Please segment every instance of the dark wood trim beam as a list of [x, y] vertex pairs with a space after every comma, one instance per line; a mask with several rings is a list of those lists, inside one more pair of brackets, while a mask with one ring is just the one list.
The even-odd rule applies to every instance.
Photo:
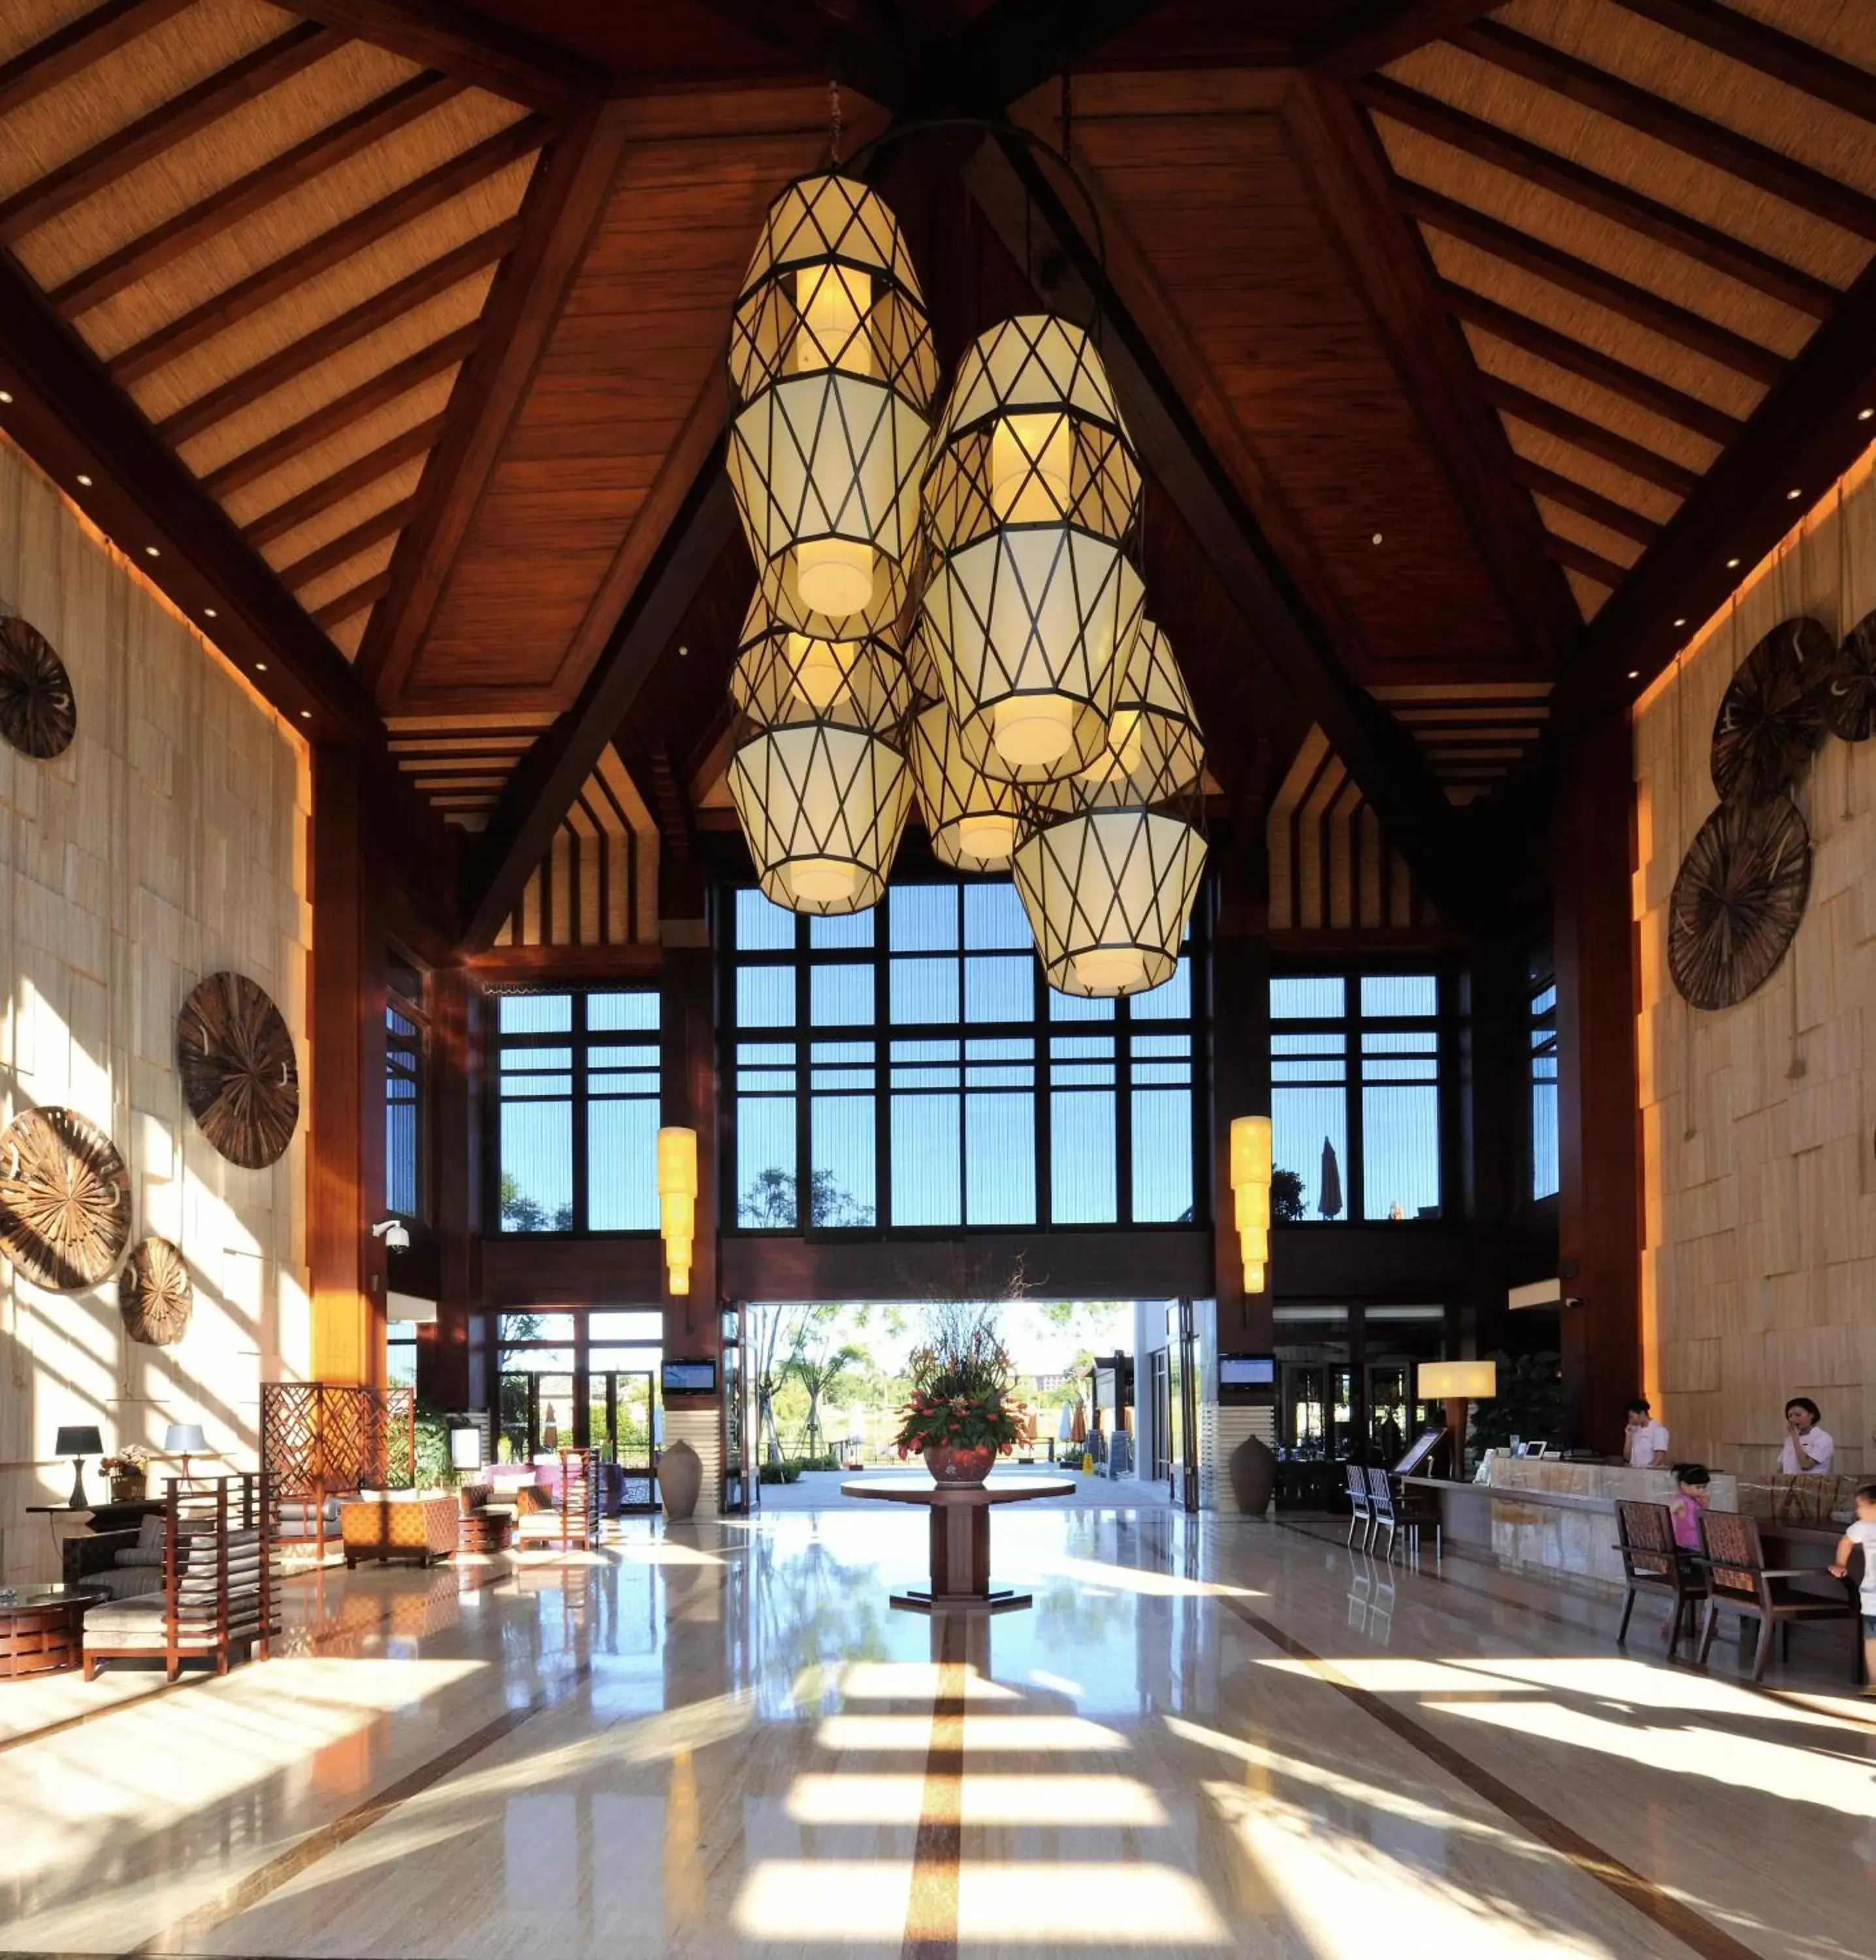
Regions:
[[1575, 643], [1578, 614], [1563, 582], [1544, 555], [1535, 515], [1526, 499], [1510, 493], [1511, 447], [1500, 425], [1479, 401], [1471, 354], [1433, 294], [1432, 270], [1418, 234], [1394, 206], [1391, 181], [1378, 138], [1345, 92], [1332, 82], [1300, 75], [1284, 105], [1283, 129], [1356, 288], [1363, 297], [1483, 555], [1508, 615], [1516, 624], [1528, 657], [1552, 669]]
[[502, 258], [520, 240], [523, 226], [519, 217], [483, 233], [280, 349], [275, 354], [211, 389], [158, 425], [159, 432], [172, 444], [184, 443], [343, 350]]
[[440, 438], [447, 423], [447, 415], [439, 414], [407, 429], [372, 451], [256, 519], [243, 528], [243, 536], [256, 548], [279, 538], [412, 460], [426, 454]]
[[1627, 575], [1626, 568], [1566, 538], [1547, 533], [1544, 541], [1546, 552], [1560, 565], [1586, 576], [1613, 592]]
[[413, 388], [463, 361], [476, 345], [482, 329], [479, 321], [456, 329], [209, 472], [202, 479], [205, 488], [219, 498], [262, 477], [329, 438], [393, 402]]
[[295, 591], [350, 561], [364, 550], [402, 530], [410, 520], [416, 506], [414, 497], [390, 505], [320, 548], [280, 568], [278, 575], [289, 590]]
[[1477, 23], [1451, 36], [1454, 44], [1477, 57], [1701, 160], [1741, 180], [1866, 240], [1876, 240], [1876, 199], [1768, 146], [1543, 43], [1489, 20]]
[[703, 0], [707, 12], [784, 56], [806, 73], [848, 85], [882, 107], [910, 113], [933, 107], [942, 97], [949, 60], [945, 43], [910, 9], [901, 10], [876, 0]]
[[1662, 27], [1866, 121], [1876, 123], [1876, 75], [1716, 0], [1618, 0], [1620, 4]]
[[1638, 191], [1385, 76], [1369, 76], [1351, 84], [1351, 93], [1364, 107], [1614, 221], [1816, 319], [1827, 318], [1841, 296], [1839, 288]]
[[1299, 39], [1296, 51], [1299, 64], [1332, 78], [1348, 80], [1370, 73], [1423, 46], [1443, 38], [1491, 11], [1501, 0], [1366, 0]]
[[1553, 720], [1561, 735], [1576, 732], [1602, 716], [1624, 708], [1685, 644], [1688, 632], [1724, 604], [1744, 571], [1757, 562], [1869, 444], [1876, 430], [1876, 265], [1860, 276], [1839, 314], [1817, 332], [1779, 387], [1759, 406], [1740, 438], [1719, 460], [1594, 622], [1581, 657], [1561, 679], [1553, 698]]
[[[473, 86], [536, 110], [563, 116], [576, 113], [606, 93], [610, 78], [554, 45], [446, 0], [294, 0], [294, 11]], [[541, 8], [539, 18], [550, 19], [552, 7]]]
[[1515, 455], [1512, 473], [1525, 488], [1612, 531], [1645, 546], [1652, 544], [1663, 528], [1658, 523], [1562, 475]]
[[0, 204], [0, 243], [11, 243], [237, 109], [325, 58], [350, 38], [315, 24], [302, 22], [28, 184]]
[[[0, 253], [0, 383], [14, 399], [0, 414], [3, 425], [189, 618], [202, 622], [228, 656], [247, 669], [251, 682], [309, 738], [381, 744], [385, 730], [374, 706], [352, 670], [281, 584], [274, 573], [122, 394], [111, 385], [102, 365], [8, 256]], [[94, 479], [88, 489], [75, 485], [80, 470]], [[257, 657], [268, 671], [253, 672]]]
[[142, 379], [370, 245], [501, 171], [545, 144], [552, 126], [544, 117], [524, 118], [386, 196], [125, 349], [108, 364], [111, 377], [126, 385]]
[[1417, 221], [1512, 263], [1760, 383], [1770, 385], [1781, 378], [1788, 364], [1777, 353], [1590, 263], [1443, 196], [1396, 177], [1394, 194], [1402, 209]]
[[315, 623], [326, 631], [377, 603], [390, 588], [389, 571], [375, 576], [347, 591], [312, 612]]
[[547, 848], [559, 822], [615, 734], [736, 527], [720, 440], [709, 453], [577, 700], [530, 750], [510, 778], [481, 840], [463, 929], [463, 944], [472, 954], [488, 948]]
[[1032, 0], [993, 0], [956, 31], [946, 51], [956, 99], [1000, 109], [1067, 70], [1156, 11], [1162, 0], [1076, 0], [1073, 5], [1038, 8]]
[[660, 969], [663, 953], [659, 945], [614, 941], [589, 946], [509, 945], [470, 954], [466, 964], [485, 983], [494, 985], [506, 981], [529, 985], [547, 985], [558, 980], [578, 982], [610, 978], [617, 980], [655, 978]]
[[367, 684], [381, 693], [401, 688], [435, 614], [457, 553], [602, 217], [618, 171], [628, 124], [624, 106], [609, 103], [582, 113], [555, 141], [537, 166], [517, 221], [520, 240], [499, 273], [483, 312], [483, 342], [452, 393], [448, 433], [431, 457], [418, 494], [419, 515], [399, 544], [392, 568], [392, 585], [360, 648], [359, 669]]
[[1555, 329], [1460, 285], [1442, 281], [1436, 288], [1441, 302], [1452, 315], [1580, 378], [1586, 380], [1723, 446], [1741, 432], [1742, 421]]
[[1702, 480], [1700, 474], [1604, 427], [1494, 376], [1481, 374], [1479, 385], [1482, 396], [1494, 408], [1684, 498], [1693, 495]]
[[62, 283], [49, 294], [53, 307], [63, 317], [75, 318], [155, 272], [217, 233], [231, 226], [405, 126], [459, 94], [464, 84], [450, 78], [427, 73], [413, 78], [185, 210]]
[[6, 115], [148, 31], [192, 3], [193, 0], [107, 0], [107, 3], [76, 18], [0, 66], [0, 117]]

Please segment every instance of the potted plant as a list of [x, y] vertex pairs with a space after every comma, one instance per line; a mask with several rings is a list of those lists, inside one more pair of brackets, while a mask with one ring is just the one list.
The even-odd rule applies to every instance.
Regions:
[[151, 1453], [142, 1446], [132, 1444], [125, 1446], [116, 1455], [103, 1459], [100, 1467], [110, 1480], [110, 1499], [114, 1503], [143, 1500], [147, 1494], [148, 1468]]
[[914, 1450], [921, 1452], [935, 1481], [971, 1486], [983, 1483], [997, 1456], [1013, 1451], [1021, 1437], [1021, 1413], [1010, 1398], [1015, 1371], [1010, 1356], [998, 1336], [994, 1315], [988, 1309], [959, 1306], [934, 1309], [934, 1338], [911, 1355], [908, 1370], [912, 1389], [895, 1443], [901, 1460]]

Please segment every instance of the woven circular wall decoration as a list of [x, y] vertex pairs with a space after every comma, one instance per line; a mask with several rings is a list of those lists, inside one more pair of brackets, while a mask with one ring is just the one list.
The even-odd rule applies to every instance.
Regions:
[[46, 1107], [22, 1112], [0, 1135], [0, 1252], [33, 1281], [52, 1290], [69, 1292], [95, 1285], [110, 1276], [122, 1257], [129, 1234], [132, 1200], [126, 1167], [109, 1137], [87, 1119], [63, 1108]]
[[171, 1345], [180, 1339], [187, 1326], [192, 1307], [192, 1286], [181, 1250], [167, 1239], [151, 1236], [138, 1243], [119, 1276], [119, 1308], [126, 1329], [133, 1340], [157, 1347]]
[[1801, 616], [1782, 622], [1757, 642], [1734, 676], [1722, 701], [1713, 730], [1711, 760], [1712, 780], [1723, 800], [1757, 802], [1777, 795], [1799, 778], [1824, 733], [1827, 692], [1837, 651], [1831, 635], [1819, 622]]
[[1676, 879], [1669, 906], [1668, 962], [1677, 990], [1695, 1007], [1712, 1010], [1735, 1004], [1750, 995], [1775, 969], [1795, 934], [1808, 896], [1811, 872], [1811, 842], [1803, 817], [1789, 798], [1781, 797], [1757, 803], [1722, 803], [1697, 832]]
[[279, 1011], [265, 991], [243, 975], [224, 972], [208, 976], [193, 989], [178, 1017], [177, 1055], [186, 1099], [204, 1133], [221, 1154], [238, 1165], [256, 1169], [271, 1164], [283, 1153], [294, 1131], [300, 1109], [297, 1071], [291, 1037]]
[[1830, 731], [1847, 742], [1861, 742], [1876, 733], [1876, 611], [1865, 616], [1842, 639], [1832, 662], [1825, 703], [1827, 723]]
[[46, 759], [59, 755], [73, 740], [76, 727], [75, 700], [69, 676], [59, 657], [42, 634], [21, 618], [9, 616], [0, 619], [0, 733], [11, 746], [36, 759]]

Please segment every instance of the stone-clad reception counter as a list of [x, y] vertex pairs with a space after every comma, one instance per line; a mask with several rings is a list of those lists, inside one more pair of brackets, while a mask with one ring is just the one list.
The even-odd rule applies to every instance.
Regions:
[[[1671, 1470], [1510, 1457], [1494, 1452], [1489, 1459], [1486, 1486], [1490, 1493], [1490, 1548], [1497, 1562], [1510, 1568], [1562, 1571], [1620, 1584], [1623, 1576], [1614, 1510], [1618, 1500], [1667, 1503], [1677, 1492]], [[1738, 1482], [1731, 1475], [1715, 1472], [1709, 1490], [1713, 1507], [1731, 1511], [1739, 1507]]]

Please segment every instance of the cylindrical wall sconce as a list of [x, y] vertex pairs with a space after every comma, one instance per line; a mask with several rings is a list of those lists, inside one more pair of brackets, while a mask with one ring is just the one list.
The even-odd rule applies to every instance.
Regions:
[[661, 1236], [664, 1242], [670, 1290], [677, 1296], [688, 1293], [695, 1228], [695, 1210], [698, 1184], [698, 1136], [695, 1129], [676, 1126], [660, 1128], [657, 1138], [657, 1168]]
[[1235, 1223], [1240, 1237], [1245, 1291], [1252, 1293], [1264, 1292], [1267, 1284], [1270, 1217], [1270, 1187], [1273, 1168], [1273, 1148], [1271, 1118], [1254, 1115], [1232, 1119], [1230, 1134], [1230, 1180], [1235, 1201]]

